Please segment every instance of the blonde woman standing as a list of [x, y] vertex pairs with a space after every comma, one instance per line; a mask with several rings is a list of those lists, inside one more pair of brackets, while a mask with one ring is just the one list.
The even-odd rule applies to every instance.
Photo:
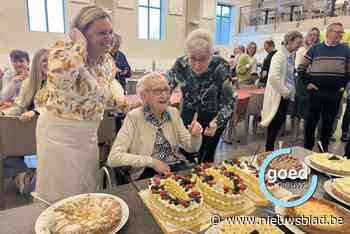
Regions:
[[[7, 116], [21, 116], [20, 118], [25, 121], [30, 120], [35, 116], [39, 114], [40, 101], [35, 101], [35, 96], [39, 99], [43, 99], [43, 89], [45, 85], [47, 77], [48, 56], [49, 52], [47, 49], [40, 49], [35, 54], [32, 61], [29, 78], [24, 80], [21, 87], [19, 95], [15, 100], [14, 105], [9, 109], [0, 113]], [[24, 161], [27, 159], [31, 160], [35, 160], [36, 156], [25, 156], [23, 157], [10, 157], [5, 160], [5, 174], [11, 177], [15, 177], [15, 181], [17, 188], [21, 194], [28, 194], [34, 190], [35, 182], [34, 178], [35, 172], [35, 168], [28, 168]]]
[[70, 36], [71, 42], [57, 42], [54, 48], [50, 51], [48, 67], [48, 76], [46, 90], [47, 99], [44, 103], [44, 107], [40, 114], [37, 124], [37, 146], [38, 162], [36, 190], [39, 196], [51, 202], [74, 195], [83, 193], [94, 192], [97, 187], [99, 164], [99, 155], [97, 141], [97, 131], [105, 108], [117, 109], [125, 111], [129, 108], [121, 86], [114, 78], [116, 70], [113, 59], [108, 53], [113, 45], [113, 30], [111, 16], [102, 9], [96, 6], [89, 6], [81, 9], [73, 21]]

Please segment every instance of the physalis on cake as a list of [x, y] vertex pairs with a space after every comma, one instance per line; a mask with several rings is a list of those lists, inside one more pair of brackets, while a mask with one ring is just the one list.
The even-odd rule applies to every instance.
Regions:
[[159, 176], [155, 176], [150, 180], [149, 185], [149, 189], [151, 193], [151, 198], [155, 209], [165, 218], [174, 223], [184, 225], [190, 225], [196, 222], [199, 217], [201, 213], [202, 198], [201, 194], [195, 187], [195, 183], [189, 178], [170, 173], [165, 175]]
[[214, 166], [210, 164], [201, 164], [203, 165], [196, 166], [193, 170], [193, 178], [195, 178], [197, 186], [203, 194], [204, 202], [211, 207], [216, 210], [223, 211], [231, 211], [240, 210], [245, 207], [245, 203], [248, 199], [245, 194], [246, 188], [247, 188], [243, 181], [238, 175], [233, 172], [228, 170], [225, 166]]
[[[264, 204], [269, 202], [265, 197], [260, 188], [259, 183], [259, 170], [254, 166], [250, 164], [246, 161], [241, 161], [237, 159], [232, 159], [230, 160], [224, 160], [223, 165], [228, 169], [226, 170], [231, 171], [235, 173], [242, 178], [244, 182], [247, 186], [249, 190], [255, 194], [257, 196], [258, 196], [260, 201], [255, 201]], [[268, 183], [266, 180], [266, 185], [269, 191], [274, 194], [277, 195], [279, 189], [277, 185], [272, 183]]]

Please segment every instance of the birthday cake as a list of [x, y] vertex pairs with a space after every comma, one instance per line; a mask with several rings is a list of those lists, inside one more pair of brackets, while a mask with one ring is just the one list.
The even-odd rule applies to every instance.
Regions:
[[195, 178], [196, 184], [200, 190], [203, 196], [205, 203], [214, 209], [222, 211], [230, 211], [243, 209], [248, 198], [247, 198], [245, 193], [246, 189], [246, 186], [243, 181], [238, 175], [233, 172], [228, 170], [225, 166], [213, 166], [210, 164], [201, 164], [203, 165], [196, 166], [193, 170], [193, 178]]
[[[226, 169], [235, 173], [240, 177], [241, 177], [248, 188], [251, 191], [261, 198], [265, 199], [265, 197], [260, 188], [259, 183], [259, 172], [257, 168], [255, 166], [251, 165], [246, 161], [241, 161], [237, 159], [234, 159], [230, 160], [225, 160], [223, 163], [224, 166], [228, 168]], [[267, 180], [265, 183], [268, 189], [271, 193], [276, 193], [278, 189], [277, 185], [272, 183], [268, 183]]]
[[151, 197], [152, 203], [157, 212], [163, 217], [176, 224], [187, 225], [194, 224], [199, 217], [201, 213], [201, 208], [202, 200], [201, 193], [197, 191], [195, 187], [195, 183], [189, 178], [170, 173], [162, 176], [156, 176], [151, 179], [149, 185], [149, 190], [151, 193]]

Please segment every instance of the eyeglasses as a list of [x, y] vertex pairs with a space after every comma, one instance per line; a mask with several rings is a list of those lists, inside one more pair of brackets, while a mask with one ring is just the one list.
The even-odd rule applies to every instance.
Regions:
[[157, 96], [161, 96], [163, 94], [168, 96], [169, 94], [170, 96], [170, 90], [169, 88], [166, 88], [162, 89], [150, 89], [145, 91], [151, 92], [153, 95]]
[[344, 34], [346, 32], [342, 31], [332, 31], [335, 32], [337, 34]]
[[195, 57], [188, 57], [191, 63], [192, 62], [204, 62], [208, 61], [211, 57], [210, 54], [209, 56]]

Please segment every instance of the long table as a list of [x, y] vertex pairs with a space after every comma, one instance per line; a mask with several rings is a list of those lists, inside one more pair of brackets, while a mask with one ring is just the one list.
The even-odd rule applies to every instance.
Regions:
[[[124, 234], [144, 234], [148, 233], [153, 234], [163, 233], [138, 195], [138, 190], [146, 189], [148, 180], [140, 180], [142, 181], [137, 181], [132, 184], [117, 186], [112, 189], [111, 193], [123, 199], [128, 204], [130, 212], [129, 218], [127, 223], [119, 233]], [[34, 228], [35, 222], [39, 215], [46, 208], [40, 203], [35, 203], [35, 204], [27, 206], [6, 210], [0, 212], [0, 233], [9, 234], [35, 234]], [[314, 196], [319, 198], [323, 198], [339, 203], [326, 194], [322, 188], [325, 181], [329, 179], [328, 177], [316, 171], [312, 170], [312, 174], [318, 175], [318, 186]], [[302, 160], [313, 152], [300, 147], [292, 147], [292, 154], [301, 160]], [[252, 215], [263, 217], [269, 216], [269, 214], [258, 208]], [[281, 229], [286, 233], [291, 233], [286, 227], [282, 226]], [[304, 189], [305, 190], [309, 189], [307, 185]]]

